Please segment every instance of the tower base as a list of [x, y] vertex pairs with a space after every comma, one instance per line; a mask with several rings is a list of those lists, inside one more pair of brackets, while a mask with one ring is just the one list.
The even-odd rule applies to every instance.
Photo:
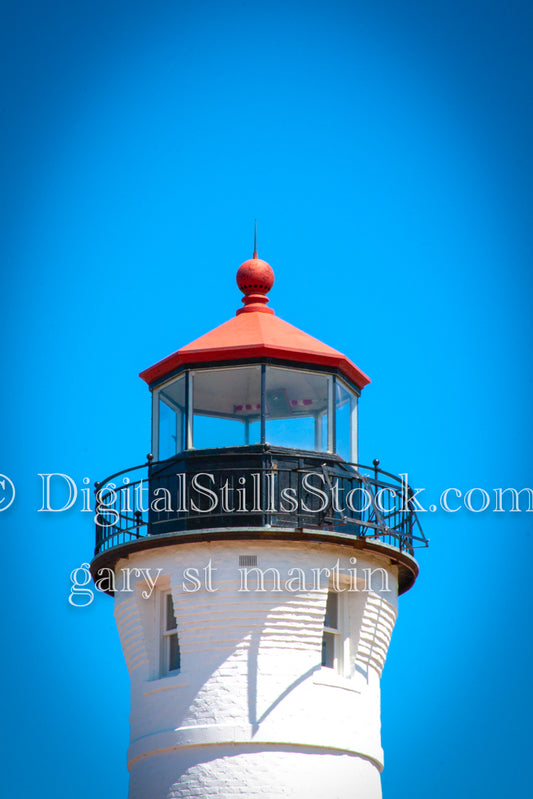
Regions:
[[266, 747], [226, 745], [222, 746], [183, 749], [178, 759], [175, 752], [163, 752], [141, 759], [130, 765], [132, 778], [129, 799], [153, 799], [158, 796], [167, 799], [208, 799], [212, 797], [219, 799], [296, 799], [378, 799], [382, 796], [379, 769], [373, 761], [354, 755], [320, 749], [303, 752], [291, 747], [274, 745]]

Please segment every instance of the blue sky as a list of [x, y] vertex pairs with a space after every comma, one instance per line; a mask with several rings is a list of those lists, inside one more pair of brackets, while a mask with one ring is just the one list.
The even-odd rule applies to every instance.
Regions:
[[[40, 473], [65, 472], [81, 484], [142, 461], [150, 448], [150, 395], [138, 372], [233, 315], [240, 299], [233, 274], [252, 249], [253, 219], [258, 217], [259, 252], [277, 273], [270, 303], [281, 317], [343, 351], [373, 378], [360, 403], [361, 461], [379, 457], [387, 471], [404, 472], [435, 501], [444, 488], [531, 486], [531, 274], [532, 8], [526, 1], [322, 3], [22, 2], [2, 4], [0, 31], [2, 123], [0, 205], [2, 362], [4, 375], [1, 472], [16, 482], [16, 503], [0, 516], [3, 533], [5, 764], [0, 780], [6, 794], [29, 798], [38, 782], [42, 796], [67, 797], [126, 796], [129, 685], [108, 597], [99, 596], [88, 609], [73, 609], [67, 602], [70, 571], [92, 555], [94, 533], [90, 517], [77, 507], [62, 514], [40, 514]], [[420, 554], [421, 576], [403, 600], [383, 680], [384, 799], [527, 796], [531, 784], [517, 757], [531, 738], [529, 569], [532, 513], [472, 513], [464, 509], [454, 514], [427, 512], [422, 520], [432, 546]]]

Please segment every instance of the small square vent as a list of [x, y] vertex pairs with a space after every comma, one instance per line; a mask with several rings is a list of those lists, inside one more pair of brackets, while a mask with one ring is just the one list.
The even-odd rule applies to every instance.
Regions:
[[239, 555], [239, 567], [253, 567], [257, 566], [257, 555]]

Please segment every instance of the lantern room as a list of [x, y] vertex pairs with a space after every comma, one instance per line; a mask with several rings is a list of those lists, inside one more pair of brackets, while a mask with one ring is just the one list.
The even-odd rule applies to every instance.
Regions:
[[267, 304], [274, 277], [271, 266], [255, 256], [242, 264], [237, 273], [237, 283], [243, 294], [243, 307], [238, 310], [234, 318], [140, 374], [152, 388], [153, 405], [152, 451], [156, 461], [164, 461], [187, 450], [267, 444], [312, 452], [336, 454], [346, 462], [356, 463], [358, 459], [357, 438], [357, 418], [358, 396], [370, 379], [341, 353], [278, 318]]
[[406, 590], [415, 579], [417, 568], [411, 557], [414, 547], [427, 544], [410, 503], [411, 490], [401, 479], [381, 470], [377, 459], [371, 467], [358, 463], [358, 398], [370, 379], [345, 355], [279, 318], [269, 306], [267, 295], [275, 282], [272, 268], [255, 253], [237, 271], [237, 284], [243, 294], [242, 305], [232, 318], [141, 373], [152, 394], [152, 450], [145, 464], [122, 470], [96, 485], [96, 548], [92, 568], [113, 566], [126, 553], [167, 545], [171, 538], [182, 542], [193, 536], [262, 539], [266, 536], [318, 541], [348, 540], [351, 546], [393, 552], [399, 567], [400, 592]]
[[357, 462], [357, 402], [359, 394], [355, 387], [330, 372], [264, 363], [184, 370], [169, 381], [153, 389], [153, 455], [158, 460], [166, 460], [187, 449], [238, 446], [264, 443], [319, 452], [336, 453], [346, 461]]

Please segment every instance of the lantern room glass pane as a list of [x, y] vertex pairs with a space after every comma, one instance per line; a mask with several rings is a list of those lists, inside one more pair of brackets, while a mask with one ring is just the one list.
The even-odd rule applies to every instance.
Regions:
[[328, 387], [332, 378], [323, 374], [301, 370], [268, 366], [266, 370], [265, 414], [265, 428], [266, 440], [269, 444], [314, 451], [328, 451]]
[[336, 451], [338, 455], [346, 461], [356, 463], [358, 458], [357, 447], [357, 395], [345, 384], [337, 378], [336, 380], [335, 401], [336, 425]]
[[159, 445], [158, 456], [159, 460], [164, 460], [182, 451], [185, 447], [185, 424], [186, 410], [185, 387], [185, 376], [183, 375], [159, 390], [158, 396], [159, 408]]
[[192, 373], [193, 387], [193, 448], [204, 448], [236, 446], [260, 443], [261, 389], [261, 370], [259, 366], [208, 369]]

